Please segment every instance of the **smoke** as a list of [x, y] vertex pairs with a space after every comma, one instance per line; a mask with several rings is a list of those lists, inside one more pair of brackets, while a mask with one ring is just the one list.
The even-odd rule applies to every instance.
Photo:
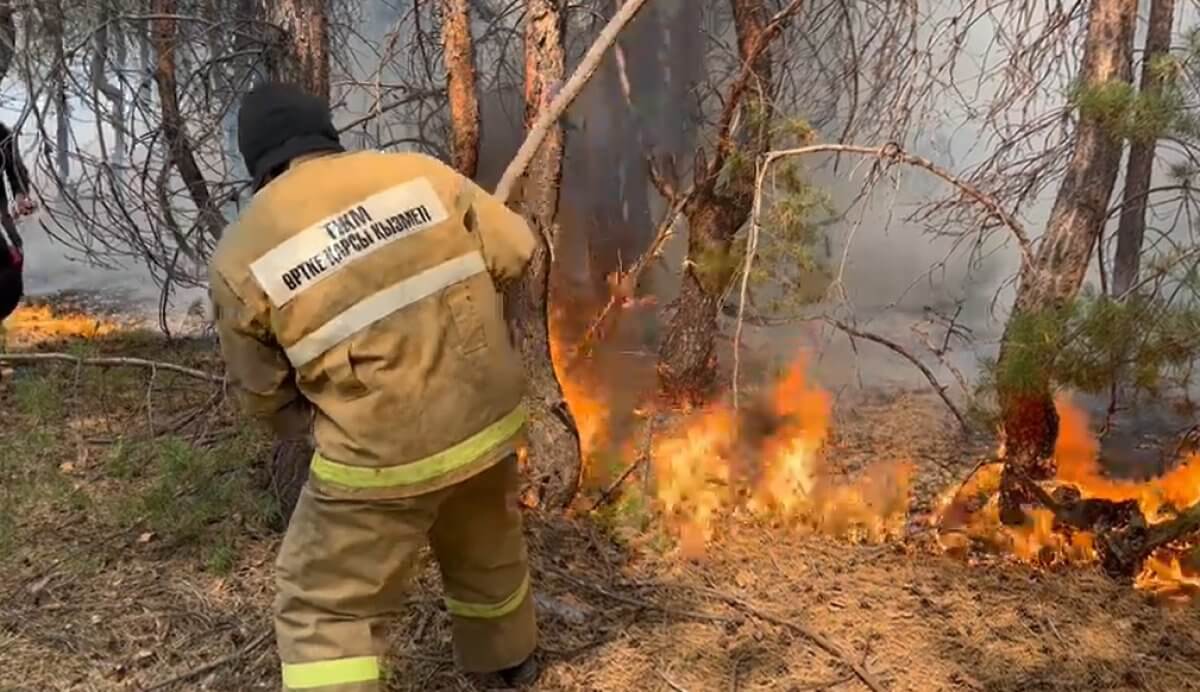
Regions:
[[[647, 180], [647, 158], [674, 159], [686, 175], [696, 146], [708, 133], [715, 100], [706, 82], [728, 78], [716, 70], [727, 61], [732, 29], [726, 12], [692, 0], [655, 0], [638, 16], [567, 114], [567, 147], [561, 193], [559, 266], [553, 291], [573, 308], [561, 326], [574, 335], [586, 326], [589, 310], [607, 298], [606, 274], [633, 262], [650, 238], [665, 206]], [[810, 308], [809, 315], [851, 310], [859, 326], [894, 340], [920, 355], [944, 379], [953, 373], [932, 359], [914, 327], [923, 325], [939, 345], [945, 328], [926, 322], [931, 315], [951, 316], [975, 338], [947, 357], [970, 378], [977, 358], [993, 354], [1012, 294], [1018, 255], [1003, 231], [992, 232], [982, 242], [966, 241], [936, 215], [925, 221], [909, 218], [931, 200], [956, 194], [948, 184], [922, 171], [894, 169], [863, 198], [862, 189], [876, 162], [848, 157], [815, 157], [803, 163], [811, 182], [826, 192], [839, 215], [824, 230], [827, 240], [821, 256], [837, 282], [828, 299]], [[930, 53], [913, 70], [949, 63], [948, 50], [959, 51], [953, 69], [938, 78], [955, 86], [916, 95], [922, 115], [899, 133], [902, 146], [964, 177], [988, 159], [1014, 122], [989, 111], [1003, 106], [1005, 69], [1011, 57], [995, 41], [1004, 31], [1007, 14], [983, 13], [957, 46], [944, 40], [945, 23], [971, 5], [963, 0], [946, 0], [922, 9], [921, 45]], [[395, 58], [395, 51], [411, 50], [414, 28], [408, 4], [375, 0], [354, 6], [335, 29], [342, 52], [335, 76], [339, 123], [352, 123], [378, 106], [374, 84], [415, 84], [415, 62]], [[843, 336], [812, 322], [782, 327], [746, 327], [745, 343], [761, 370], [803, 348], [816, 352], [826, 387], [873, 381], [909, 386], [927, 386], [919, 372], [873, 343], [852, 346]], [[28, 287], [34, 295], [66, 290], [124, 292], [146, 308], [157, 305], [158, 291], [148, 271], [132, 261], [113, 271], [89, 266], [46, 237], [34, 218], [21, 224], [29, 248]], [[482, 135], [479, 181], [490, 188], [496, 181], [524, 137], [519, 77], [496, 66], [494, 37], [480, 52]], [[794, 89], [783, 110], [818, 125], [821, 140], [837, 140], [844, 132], [847, 101], [821, 101], [813, 90]], [[654, 310], [639, 312], [612, 342], [615, 353], [635, 353], [640, 374], [657, 338]], [[654, 265], [641, 290], [658, 298], [660, 311], [673, 296], [683, 258], [684, 227], [662, 262]], [[349, 146], [375, 146], [418, 136], [418, 124], [393, 117], [346, 134]], [[81, 156], [97, 156], [96, 123], [89, 103], [71, 102], [72, 139]], [[1020, 118], [1033, 121], [1064, 106], [1071, 70], [1048, 82]], [[1035, 238], [1042, 231], [1055, 191], [1053, 181], [1020, 207], [1020, 218]], [[576, 12], [570, 29], [571, 65], [575, 65], [602, 22]], [[9, 78], [0, 117], [12, 123], [27, 104], [21, 85]], [[519, 30], [520, 11], [501, 16], [476, 16], [476, 36], [495, 36], [493, 22]], [[41, 160], [42, 135], [27, 120], [20, 143], [29, 161]], [[886, 122], [872, 128], [860, 127], [847, 138], [858, 145], [884, 145]], [[854, 76], [863, 94], [887, 87], [866, 67]], [[184, 309], [204, 293], [199, 288], [175, 295], [175, 309]], [[32, 166], [40, 190], [53, 189], [43, 166]], [[1195, 11], [1188, 7], [1177, 24], [1184, 30], [1195, 22]], [[788, 51], [820, 51], [792, 38]], [[1043, 7], [1027, 20], [1033, 25], [1046, 21]], [[222, 121], [227, 148], [233, 121], [227, 116]], [[1077, 57], [1068, 50], [1060, 62], [1072, 68]], [[505, 44], [510, 56], [520, 49], [515, 36]], [[860, 25], [856, 34], [864, 41], [872, 27]], [[409, 68], [378, 67], [389, 60]]]

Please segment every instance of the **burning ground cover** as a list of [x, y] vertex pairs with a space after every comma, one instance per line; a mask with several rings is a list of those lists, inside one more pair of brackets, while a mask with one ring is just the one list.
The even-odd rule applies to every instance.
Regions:
[[[865, 690], [854, 665], [888, 690], [1200, 690], [1200, 614], [1194, 606], [1168, 609], [1092, 567], [1021, 559], [1006, 542], [989, 554], [980, 539], [963, 550], [972, 563], [946, 553], [925, 518], [943, 512], [943, 494], [959, 485], [977, 459], [990, 457], [992, 439], [966, 439], [928, 391], [874, 390], [835, 397], [815, 384], [816, 367], [800, 358], [754, 392], [745, 392], [737, 411], [726, 401], [690, 411], [602, 387], [615, 376], [572, 381], [601, 415], [588, 440], [610, 459], [592, 458], [593, 494], [610, 488], [629, 464], [636, 466], [611, 503], [645, 506], [638, 530], [596, 520], [596, 513], [531, 510], [526, 517], [547, 669], [538, 690]], [[213, 387], [203, 381], [133, 368], [81, 369], [66, 362], [24, 366], [0, 386], [0, 404], [12, 424], [0, 429], [0, 446], [17, 452], [0, 459], [0, 654], [10, 675], [0, 677], [4, 692], [145, 690], [176, 679], [162, 690], [276, 690], [277, 660], [269, 640], [272, 564], [279, 538], [249, 489], [261, 469], [263, 441], [247, 437], [232, 401], [212, 399]], [[409, 599], [397, 608], [390, 661], [393, 690], [467, 690], [453, 665], [436, 566], [424, 555]], [[117, 332], [95, 339], [75, 335], [33, 347], [156, 358], [207, 371], [218, 367], [208, 341], [173, 342]]]
[[1194, 551], [1200, 543], [1200, 523], [1191, 517], [1200, 509], [1200, 456], [1194, 452], [1183, 455], [1171, 470], [1162, 475], [1141, 480], [1112, 478], [1102, 469], [1099, 443], [1089, 428], [1087, 416], [1064, 395], [1056, 401], [1060, 422], [1054, 453], [1058, 476], [1045, 486], [1044, 506], [1031, 510], [1028, 524], [1010, 529], [1000, 523], [998, 498], [1001, 464], [994, 463], [981, 467], [960, 487], [944, 495], [937, 518], [942, 546], [953, 552], [966, 555], [974, 548], [1014, 555], [1019, 559], [1037, 565], [1102, 563], [1114, 576], [1132, 575], [1136, 586], [1171, 599], [1187, 599], [1200, 592], [1200, 561]]
[[[565, 392], [578, 422], [593, 485], [610, 484], [595, 507], [613, 499], [641, 509], [640, 526], [667, 532], [681, 557], [700, 558], [717, 534], [747, 523], [766, 524], [779, 531], [816, 532], [860, 543], [919, 542], [927, 533], [937, 538], [928, 548], [974, 562], [1005, 557], [1037, 566], [1100, 565], [1114, 578], [1127, 577], [1138, 588], [1169, 599], [1188, 601], [1200, 587], [1200, 454], [1187, 453], [1164, 475], [1142, 479], [1112, 478], [1102, 469], [1099, 443], [1089, 429], [1086, 415], [1064, 395], [1057, 402], [1061, 423], [1055, 450], [1058, 477], [1043, 487], [1029, 482], [1044, 504], [1027, 508], [1025, 524], [1013, 527], [1001, 524], [998, 498], [1004, 450], [967, 473], [965, 482], [952, 477], [942, 488], [931, 512], [918, 511], [912, 489], [916, 466], [911, 458], [886, 452], [852, 474], [844, 473], [829, 456], [834, 413], [830, 395], [812, 381], [803, 355], [736, 408], [725, 398], [695, 410], [670, 406], [645, 395], [633, 411], [621, 411], [606, 394], [606, 384], [575, 362], [575, 371], [564, 371]], [[634, 420], [619, 427], [613, 421]], [[611, 476], [624, 467], [614, 484]]]

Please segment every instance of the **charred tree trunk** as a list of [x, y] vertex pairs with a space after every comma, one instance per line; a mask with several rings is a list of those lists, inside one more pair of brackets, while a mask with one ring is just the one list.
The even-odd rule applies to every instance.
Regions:
[[442, 35], [447, 76], [452, 138], [451, 147], [454, 167], [467, 178], [475, 178], [478, 166], [480, 127], [480, 111], [476, 88], [476, 76], [468, 0], [442, 0]]
[[152, 21], [151, 38], [156, 54], [154, 77], [158, 89], [162, 122], [162, 135], [168, 146], [170, 163], [179, 173], [195, 207], [200, 228], [213, 240], [220, 237], [223, 227], [219, 213], [214, 209], [209, 187], [196, 159], [192, 145], [188, 137], [179, 103], [175, 59], [177, 40], [177, 22], [172, 13], [175, 4], [167, 0], [154, 0], [152, 7], [156, 16]]
[[279, 30], [270, 64], [272, 68], [271, 79], [297, 84], [312, 94], [328, 100], [330, 93], [330, 82], [328, 4], [327, 0], [264, 0], [265, 17]]
[[[660, 384], [665, 395], [673, 399], [698, 402], [710, 397], [718, 373], [716, 346], [720, 302], [737, 269], [730, 251], [736, 234], [749, 217], [753, 203], [754, 171], [752, 165], [718, 184], [735, 149], [746, 159], [755, 160], [769, 149], [768, 129], [772, 78], [772, 63], [768, 45], [782, 29], [785, 13], [770, 21], [763, 0], [731, 0], [743, 69], [731, 87], [721, 119], [714, 156], [707, 162], [702, 151], [697, 158], [695, 194], [683, 210], [689, 226], [686, 266], [666, 335], [659, 350]], [[738, 134], [732, 130], [736, 119], [745, 123]]]
[[[1052, 451], [1058, 428], [1048, 373], [1040, 369], [1029, 379], [1006, 376], [1012, 362], [1021, 358], [1020, 350], [1035, 345], [1016, 343], [1014, 325], [1023, 320], [1051, 314], [1069, 305], [1077, 296], [1097, 240], [1103, 228], [1121, 160], [1122, 140], [1103, 122], [1103, 115], [1081, 109], [1072, 154], [1042, 239], [1030, 263], [1023, 266], [1012, 316], [1007, 324], [998, 363], [998, 389], [1007, 459], [1001, 490], [1002, 519], [1010, 524], [1024, 521], [1021, 506], [1031, 499], [1018, 481], [1020, 474], [1033, 479], [1047, 478], [1054, 473]], [[1080, 80], [1083, 89], [1102, 89], [1131, 81], [1132, 39], [1137, 8], [1137, 0], [1092, 0], [1089, 10]]]
[[[520, 280], [505, 288], [507, 317], [514, 340], [522, 355], [529, 381], [528, 407], [530, 412], [529, 450], [534, 492], [550, 504], [561, 506], [568, 504], [577, 492], [581, 467], [578, 435], [566, 409], [563, 396], [553, 365], [549, 343], [548, 310], [550, 267], [549, 247], [540, 242], [527, 269]], [[527, 127], [533, 124], [540, 110], [548, 106], [554, 89], [561, 85], [565, 72], [564, 32], [565, 22], [560, 3], [553, 0], [527, 0], [525, 32], [525, 119]], [[552, 244], [559, 230], [556, 224], [565, 139], [562, 127], [556, 123], [546, 137], [523, 180], [521, 210], [533, 228]]]
[[[1123, 200], [1117, 234], [1117, 248], [1114, 261], [1112, 295], [1119, 298], [1127, 294], [1137, 282], [1146, 221], [1147, 198], [1151, 183], [1158, 133], [1147, 133], [1147, 137], [1131, 141], [1124, 184]], [[1176, 0], [1152, 0], [1144, 51], [1140, 87], [1140, 93], [1143, 98], [1156, 96], [1162, 92], [1167, 75], [1160, 61], [1167, 55], [1170, 48]]]

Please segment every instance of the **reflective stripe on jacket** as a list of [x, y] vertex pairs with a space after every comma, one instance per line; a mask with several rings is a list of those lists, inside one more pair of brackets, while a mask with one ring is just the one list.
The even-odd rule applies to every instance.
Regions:
[[298, 434], [308, 428], [310, 407], [317, 449], [311, 476], [330, 490], [403, 496], [427, 492], [464, 479], [513, 452], [523, 430], [524, 374], [506, 327], [496, 282], [518, 277], [537, 243], [521, 216], [438, 160], [421, 155], [357, 152], [303, 159], [263, 189], [221, 241], [210, 265], [210, 283], [218, 330], [230, 380], [254, 416], [268, 420], [280, 435]]

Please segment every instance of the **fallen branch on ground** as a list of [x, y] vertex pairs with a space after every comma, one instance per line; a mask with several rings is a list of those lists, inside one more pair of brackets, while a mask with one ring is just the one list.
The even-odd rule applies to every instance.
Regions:
[[118, 367], [134, 367], [148, 369], [155, 371], [161, 370], [175, 373], [221, 385], [225, 385], [225, 378], [211, 373], [171, 363], [128, 357], [83, 357], [62, 353], [0, 353], [0, 363], [34, 363], [59, 362], [82, 366], [107, 368]]
[[1135, 521], [1119, 529], [1098, 532], [1096, 544], [1101, 556], [1104, 569], [1110, 576], [1123, 578], [1136, 575], [1147, 558], [1159, 549], [1200, 533], [1200, 503], [1182, 511], [1172, 519], [1147, 526]]
[[615, 593], [597, 585], [579, 579], [557, 569], [542, 567], [542, 571], [582, 588], [614, 601], [640, 609], [657, 611], [665, 614], [683, 618], [719, 623], [742, 622], [741, 618], [677, 609]]
[[1068, 487], [1060, 488], [1052, 495], [1025, 474], [1015, 471], [1014, 475], [1018, 482], [1028, 489], [1035, 499], [1053, 513], [1057, 524], [1093, 533], [1102, 568], [1113, 579], [1126, 579], [1136, 576], [1143, 564], [1155, 551], [1200, 533], [1200, 503], [1181, 510], [1172, 519], [1152, 524], [1144, 516], [1136, 500], [1115, 501], [1097, 498], [1082, 498], [1078, 490]]
[[913, 355], [900, 345], [884, 337], [857, 329], [834, 318], [826, 318], [827, 322], [853, 338], [859, 338], [870, 341], [883, 346], [893, 351], [907, 360], [920, 370], [933, 387], [935, 391], [955, 417], [964, 431], [969, 433], [970, 427], [966, 418], [949, 397], [946, 391], [947, 387], [941, 383], [929, 368]]
[[741, 610], [752, 616], [770, 623], [787, 628], [811, 641], [851, 670], [860, 681], [874, 692], [885, 692], [886, 688], [874, 676], [871, 672], [848, 656], [837, 644], [819, 632], [791, 620], [773, 614], [754, 604], [729, 594], [705, 587], [683, 586], [688, 589], [722, 601], [731, 606]]
[[167, 680], [144, 688], [142, 692], [156, 692], [194, 679], [225, 665], [236, 662], [267, 642], [275, 630], [267, 628], [242, 648], [231, 654]]

